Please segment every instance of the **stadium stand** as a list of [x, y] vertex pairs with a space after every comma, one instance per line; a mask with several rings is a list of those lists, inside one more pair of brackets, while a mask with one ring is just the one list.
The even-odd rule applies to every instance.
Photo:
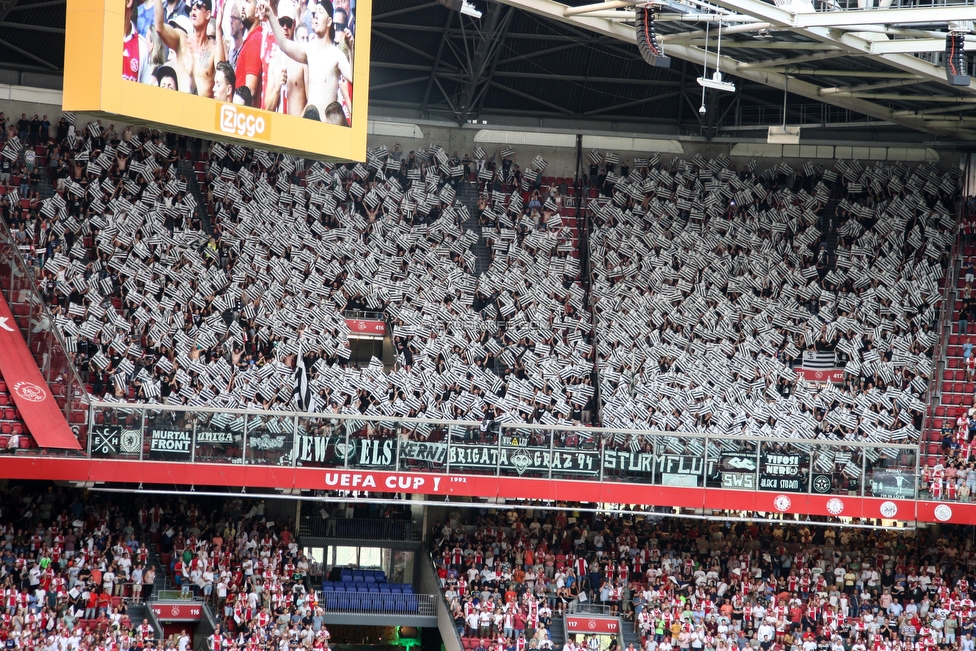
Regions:
[[[479, 160], [483, 192], [473, 216], [454, 190], [464, 186], [462, 165], [435, 146], [399, 162], [383, 150], [372, 151], [367, 165], [330, 167], [217, 144], [196, 171], [205, 181], [207, 229], [194, 218], [201, 211], [186, 177], [177, 172], [179, 154], [157, 137], [127, 131], [113, 139], [95, 123], [61, 147], [60, 160], [78, 171], [37, 213], [42, 281], [58, 322], [98, 397], [231, 407], [283, 408], [292, 401], [294, 355], [301, 349], [310, 369], [315, 411], [564, 424], [591, 421], [593, 344], [579, 268], [575, 215], [562, 205], [558, 178], [539, 176], [547, 164], [539, 156], [525, 175], [505, 157], [497, 170]], [[931, 168], [840, 163], [835, 170], [775, 168], [734, 172], [727, 158], [666, 164], [638, 162], [625, 179], [607, 162], [596, 189], [610, 196], [591, 201], [593, 292], [600, 344], [601, 422], [606, 425], [702, 430], [804, 438], [835, 436], [882, 441], [916, 441], [930, 373], [939, 288], [955, 224], [949, 212], [955, 181]], [[400, 355], [397, 371], [388, 377], [377, 359], [365, 369], [349, 368], [344, 310], [371, 309], [386, 314]], [[835, 354], [849, 380], [841, 391], [792, 378], [790, 370], [806, 350]], [[704, 333], [698, 321], [712, 308], [721, 313]], [[703, 274], [704, 265], [726, 256], [725, 268]], [[491, 252], [487, 268], [478, 269], [478, 246]], [[548, 180], [554, 196], [528, 192]], [[649, 323], [658, 331], [645, 341], [638, 335]], [[661, 404], [647, 403], [660, 389], [669, 394]]]
[[939, 389], [932, 403], [933, 407], [925, 444], [928, 457], [923, 479], [931, 496], [951, 500], [968, 500], [976, 489], [976, 467], [973, 463], [974, 428], [976, 424], [973, 407], [975, 360], [973, 354], [974, 338], [970, 324], [976, 304], [973, 300], [973, 230], [974, 222], [972, 201], [970, 201], [960, 220], [957, 253], [952, 262], [956, 275], [954, 286], [949, 287], [948, 304], [952, 306], [949, 322], [951, 326], [947, 336]]
[[[56, 320], [97, 398], [229, 407], [286, 408], [292, 399], [294, 355], [301, 349], [309, 368], [314, 410], [440, 418], [508, 418], [567, 424], [580, 421], [593, 394], [591, 331], [569, 228], [562, 226], [551, 197], [542, 208], [512, 206], [491, 225], [478, 225], [466, 206], [457, 204], [444, 150], [433, 148], [426, 164], [400, 165], [375, 151], [368, 166], [324, 166], [218, 144], [210, 150], [205, 167], [207, 206], [200, 211], [190, 179], [178, 173], [179, 155], [159, 138], [127, 130], [114, 140], [94, 122], [61, 147], [60, 164], [76, 170], [74, 177], [58, 178], [59, 191], [28, 215], [25, 238], [34, 242], [43, 271], [39, 279]], [[378, 359], [364, 369], [351, 368], [344, 311], [366, 309], [385, 313], [400, 355], [397, 372], [387, 377]], [[473, 245], [490, 246], [490, 264], [476, 277]], [[505, 204], [510, 197], [495, 191], [495, 203]], [[208, 225], [198, 225], [194, 217], [202, 213]]]
[[[930, 166], [837, 164], [735, 169], [728, 158], [670, 161], [593, 157], [583, 197], [571, 179], [544, 176], [548, 163], [538, 155], [522, 170], [505, 148], [498, 164], [482, 150], [463, 160], [435, 145], [406, 155], [376, 147], [365, 165], [324, 165], [218, 143], [191, 150], [185, 141], [158, 132], [105, 129], [96, 121], [62, 139], [38, 165], [57, 159], [54, 194], [9, 215], [14, 237], [34, 246], [40, 287], [91, 394], [104, 400], [277, 410], [294, 408], [297, 353], [309, 371], [310, 411], [485, 422], [456, 434], [468, 440], [494, 441], [491, 423], [592, 424], [621, 428], [880, 443], [918, 443], [930, 387], [943, 276], [955, 231], [956, 180]], [[816, 459], [819, 471], [833, 474], [831, 491], [844, 493], [865, 467], [901, 472], [915, 463], [903, 450], [851, 447]], [[392, 374], [376, 357], [367, 365], [352, 364], [345, 316], [365, 310], [384, 316], [398, 355]], [[359, 434], [393, 439], [399, 430], [390, 422], [306, 420], [307, 434]], [[843, 379], [842, 386], [803, 379], [804, 364], [823, 363]], [[290, 424], [269, 417], [251, 428], [253, 436], [291, 436]], [[243, 419], [220, 413], [195, 416], [203, 427], [243, 429]], [[650, 439], [619, 434], [604, 446], [650, 452]], [[700, 456], [700, 440], [666, 439], [667, 452]], [[450, 432], [419, 423], [409, 435], [437, 442]], [[280, 463], [274, 450], [250, 453], [250, 463]], [[198, 461], [236, 452], [203, 446]], [[560, 436], [559, 445], [588, 445], [587, 436]], [[755, 444], [726, 445], [722, 452], [755, 451]], [[548, 445], [551, 432], [534, 430], [534, 444]]]
[[[563, 637], [560, 613], [594, 613], [603, 608], [624, 618], [623, 641], [645, 651], [668, 649], [773, 649], [778, 650], [967, 648], [974, 632], [970, 552], [964, 550], [968, 530], [952, 529], [937, 533], [860, 531], [802, 524], [692, 523], [657, 516], [582, 514], [504, 508], [467, 519], [456, 511], [451, 524], [437, 522], [429, 543], [465, 649], [506, 649], [515, 638], [529, 637], [528, 648], [553, 648]], [[587, 606], [596, 605], [596, 611], [580, 607], [580, 594]]]
[[268, 529], [261, 504], [244, 506], [238, 499], [205, 506], [184, 500], [163, 503], [129, 499], [119, 502], [84, 495], [78, 490], [30, 485], [5, 486], [2, 490], [0, 592], [3, 598], [0, 632], [5, 648], [33, 650], [65, 649], [112, 650], [176, 648], [178, 640], [156, 641], [158, 631], [146, 623], [144, 603], [163, 587], [180, 590], [207, 601], [222, 620], [219, 647], [276, 651], [283, 637], [299, 648], [327, 649], [328, 635], [308, 574], [322, 572], [299, 551], [298, 541], [287, 522]]
[[[670, 170], [648, 167], [615, 182], [612, 199], [593, 211], [595, 227], [591, 245], [603, 424], [608, 426], [806, 439], [829, 438], [893, 442], [918, 442], [933, 365], [941, 281], [955, 233], [955, 182], [931, 167], [873, 166], [842, 162], [826, 172], [808, 164], [800, 175], [784, 164], [759, 173], [751, 166], [737, 173], [727, 160], [685, 162]], [[843, 370], [843, 387], [807, 380], [793, 373], [808, 354], [829, 356], [828, 366]]]
[[[800, 651], [822, 648], [911, 651], [938, 648], [967, 650], [974, 632], [972, 589], [974, 583], [970, 528], [946, 525], [940, 530], [861, 530], [810, 523], [699, 522], [668, 518], [652, 510], [619, 515], [584, 510], [575, 513], [539, 506], [453, 510], [425, 536], [463, 649], [556, 649], [566, 638], [562, 616], [598, 612], [623, 618], [622, 641], [644, 651], [678, 648], [713, 651], [746, 648]], [[0, 585], [3, 589], [0, 638], [13, 649], [169, 649], [142, 620], [143, 602], [161, 587], [188, 590], [223, 615], [219, 648], [277, 651], [285, 638], [292, 648], [328, 649], [329, 634], [321, 619], [325, 611], [342, 611], [341, 600], [358, 600], [357, 611], [395, 614], [384, 602], [413, 595], [412, 585], [387, 584], [383, 571], [332, 567], [319, 594], [310, 579], [326, 571], [305, 558], [289, 523], [271, 527], [258, 501], [113, 500], [102, 495], [48, 485], [10, 483], [0, 490]], [[146, 570], [160, 568], [155, 579]]]

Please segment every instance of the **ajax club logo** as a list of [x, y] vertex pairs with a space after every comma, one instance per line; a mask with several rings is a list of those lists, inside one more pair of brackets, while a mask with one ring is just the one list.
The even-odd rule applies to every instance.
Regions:
[[844, 509], [844, 505], [843, 501], [837, 498], [832, 498], [826, 502], [826, 507], [829, 513], [833, 515], [838, 515], [842, 513]]
[[30, 402], [42, 402], [47, 396], [46, 391], [38, 385], [24, 381], [16, 383], [13, 387], [13, 391], [20, 397]]
[[952, 515], [952, 510], [949, 506], [944, 504], [940, 504], [934, 508], [934, 515], [936, 519], [940, 522], [945, 522], [951, 519]]
[[790, 508], [791, 504], [791, 499], [786, 495], [778, 495], [774, 500], [774, 506], [776, 510], [782, 512], [786, 511]]
[[884, 501], [880, 506], [880, 512], [883, 517], [888, 518], [892, 518], [896, 515], [898, 511], [898, 507], [894, 502], [890, 501]]

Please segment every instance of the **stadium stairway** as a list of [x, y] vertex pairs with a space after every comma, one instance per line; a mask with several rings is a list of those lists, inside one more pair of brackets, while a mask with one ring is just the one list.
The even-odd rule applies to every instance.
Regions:
[[[837, 258], [836, 254], [838, 238], [837, 233], [837, 208], [840, 200], [832, 198], [827, 201], [822, 210], [821, 219], [822, 229], [821, 241], [827, 245], [827, 249], [829, 253], [827, 265], [824, 271], [825, 274], [836, 269], [836, 262]], [[833, 228], [828, 228], [829, 225], [833, 225]]]
[[634, 630], [634, 622], [625, 620], [621, 617], [620, 621], [621, 637], [621, 649], [626, 650], [630, 644], [633, 644], [635, 649], [640, 649], [641, 647], [640, 634]]
[[552, 617], [549, 632], [554, 649], [561, 649], [566, 641], [564, 617]]
[[198, 172], [200, 163], [188, 160], [182, 159], [179, 161], [178, 170], [179, 174], [186, 178], [188, 189], [197, 203], [197, 209], [203, 230], [209, 234], [213, 234], [213, 230], [208, 207], [202, 192], [200, 177], [203, 176], [202, 171]]
[[973, 405], [976, 383], [966, 381], [965, 361], [963, 357], [962, 346], [968, 341], [976, 345], [975, 327], [970, 323], [967, 335], [959, 332], [959, 315], [963, 304], [960, 290], [966, 285], [962, 270], [965, 260], [976, 255], [976, 244], [959, 244], [957, 248], [957, 253], [951, 261], [948, 276], [950, 285], [946, 305], [953, 306], [947, 311], [943, 327], [947, 333], [945, 351], [941, 368], [941, 377], [937, 377], [930, 405], [934, 406], [929, 416], [927, 431], [923, 432], [924, 443], [922, 452], [927, 464], [932, 467], [942, 459], [941, 445], [943, 425], [954, 428], [957, 416], [964, 410]]
[[129, 603], [127, 606], [127, 615], [130, 621], [136, 626], [141, 625], [143, 619], [149, 619], [149, 608], [144, 604]]
[[[0, 377], [0, 454], [6, 452], [12, 436], [28, 434], [27, 428], [20, 416], [19, 412], [14, 405], [6, 384]], [[19, 440], [19, 448], [8, 452], [16, 453], [18, 450], [32, 448], [32, 439], [28, 436], [22, 436]]]
[[468, 210], [470, 218], [461, 225], [466, 230], [472, 230], [478, 234], [478, 241], [471, 247], [477, 259], [476, 267], [473, 271], [475, 275], [479, 276], [488, 270], [492, 260], [490, 248], [482, 237], [482, 229], [478, 221], [478, 200], [479, 196], [477, 183], [463, 182], [459, 186], [457, 194], [458, 201], [464, 205]]
[[[164, 558], [158, 551], [162, 547], [154, 540], [152, 544], [147, 545], [147, 566], [153, 566], [157, 569], [153, 586], [153, 593], [157, 595], [162, 591], [168, 589], [169, 579], [169, 561], [168, 554], [164, 564]], [[154, 538], [158, 534], [153, 534]]]

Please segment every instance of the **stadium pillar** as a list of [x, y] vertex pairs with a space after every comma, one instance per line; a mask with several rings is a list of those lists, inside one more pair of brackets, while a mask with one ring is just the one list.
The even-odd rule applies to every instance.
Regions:
[[[428, 524], [426, 520], [427, 516], [427, 509], [421, 504], [411, 504], [410, 508], [411, 512], [411, 521], [415, 523], [419, 522], [421, 524], [422, 538], [426, 533]], [[426, 498], [424, 495], [416, 494], [410, 495], [411, 501], [422, 501]]]

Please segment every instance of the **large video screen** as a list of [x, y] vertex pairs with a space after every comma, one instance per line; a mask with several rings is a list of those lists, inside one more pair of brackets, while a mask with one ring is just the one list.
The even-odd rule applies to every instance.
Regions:
[[67, 16], [64, 109], [116, 116], [175, 131], [311, 157], [360, 161], [365, 159], [368, 92], [370, 0], [69, 0]]

